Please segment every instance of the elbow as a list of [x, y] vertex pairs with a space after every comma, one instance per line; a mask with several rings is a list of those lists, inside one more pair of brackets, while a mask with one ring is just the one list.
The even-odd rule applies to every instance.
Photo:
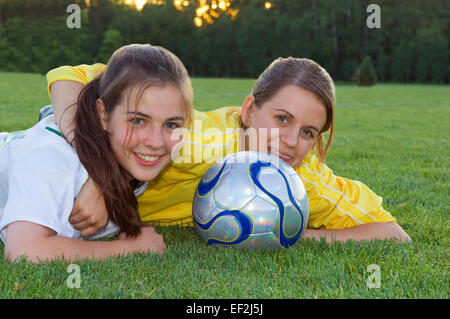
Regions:
[[38, 245], [40, 245], [40, 242], [37, 243], [37, 245], [32, 245], [20, 243], [15, 243], [14, 245], [10, 245], [7, 240], [4, 249], [4, 259], [6, 262], [13, 263], [21, 262], [22, 260], [27, 262], [38, 263], [49, 258], [46, 256], [45, 252], [40, 249], [38, 249]]
[[26, 251], [26, 249], [21, 249], [21, 247], [10, 247], [10, 246], [6, 244], [5, 246], [4, 253], [4, 260], [7, 262], [12, 263], [19, 262], [22, 260], [30, 261], [34, 263], [38, 262], [39, 260], [39, 256], [30, 252]]
[[412, 240], [408, 234], [404, 232], [405, 233], [399, 233], [395, 235], [392, 236], [392, 240], [393, 239], [397, 240], [397, 242], [402, 243], [411, 243], [412, 241]]
[[24, 251], [6, 251], [6, 249], [4, 255], [4, 259], [6, 262], [13, 263], [17, 263], [23, 261], [34, 263], [39, 263], [48, 259], [44, 256], [41, 256], [37, 254]]
[[412, 240], [410, 236], [404, 231], [399, 235], [398, 241], [402, 243], [412, 243]]
[[7, 230], [4, 249], [4, 259], [8, 262], [18, 262], [24, 259], [33, 263], [41, 261], [48, 258], [49, 252], [51, 252], [51, 248], [48, 241], [56, 233], [48, 228], [30, 222], [22, 221], [18, 221], [12, 223], [7, 226]]
[[392, 239], [396, 239], [398, 242], [403, 243], [411, 243], [412, 241], [411, 237], [404, 231], [402, 227], [395, 222], [391, 222], [386, 224], [389, 225], [390, 230], [389, 228], [388, 234]]
[[17, 247], [16, 246], [12, 247], [6, 243], [4, 249], [4, 260], [11, 263], [20, 261], [21, 258], [27, 258], [27, 254], [23, 251], [22, 251]]

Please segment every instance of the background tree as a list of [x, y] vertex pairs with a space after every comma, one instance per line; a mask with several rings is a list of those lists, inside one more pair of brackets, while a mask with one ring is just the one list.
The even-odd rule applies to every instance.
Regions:
[[[149, 43], [166, 47], [178, 55], [192, 76], [256, 77], [274, 58], [291, 56], [311, 58], [324, 66], [336, 81], [351, 81], [356, 68], [365, 56], [370, 56], [378, 81], [387, 82], [420, 82], [449, 83], [450, 37], [450, 2], [446, 0], [376, 0], [381, 9], [381, 28], [369, 29], [366, 24], [368, 0], [295, 0], [229, 0], [230, 5], [222, 9], [212, 6], [214, 0], [203, 0], [165, 1], [149, 0], [141, 11], [121, 0], [48, 0], [0, 0], [0, 70], [46, 73], [49, 69], [62, 64], [94, 63], [100, 60], [104, 62], [118, 46], [130, 43]], [[69, 29], [66, 25], [67, 16], [66, 7], [72, 3], [79, 4], [82, 9], [81, 29]], [[207, 6], [207, 11], [198, 11], [199, 7]], [[194, 23], [196, 18], [200, 19], [201, 25]]]
[[363, 86], [368, 86], [375, 85], [377, 81], [377, 77], [370, 56], [366, 56], [362, 61], [359, 67], [357, 68], [353, 77], [353, 82], [358, 85]]

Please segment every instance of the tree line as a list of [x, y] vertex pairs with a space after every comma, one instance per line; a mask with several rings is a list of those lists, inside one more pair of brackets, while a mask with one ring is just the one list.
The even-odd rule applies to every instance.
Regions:
[[[272, 8], [266, 9], [264, 0], [231, 0], [231, 6], [240, 12], [233, 17], [224, 13], [214, 19], [214, 23], [205, 23], [199, 27], [193, 23], [196, 13], [196, 1], [180, 9], [170, 0], [149, 3], [140, 11], [121, 0], [90, 0], [88, 6], [84, 0], [0, 0], [0, 70], [5, 71], [45, 73], [56, 66], [98, 62], [106, 62], [115, 49], [127, 43], [149, 43], [162, 46], [174, 52], [183, 62], [192, 76], [231, 77], [257, 77], [274, 58], [291, 56], [311, 58], [325, 67], [336, 81], [351, 81], [363, 58], [370, 59], [379, 82], [392, 82], [449, 83], [450, 2], [446, 0], [271, 0]], [[80, 28], [69, 28], [66, 23], [69, 15], [66, 11], [69, 4], [78, 4], [82, 10]], [[380, 28], [370, 28], [367, 23], [368, 16], [367, 7], [374, 2], [380, 7]]]

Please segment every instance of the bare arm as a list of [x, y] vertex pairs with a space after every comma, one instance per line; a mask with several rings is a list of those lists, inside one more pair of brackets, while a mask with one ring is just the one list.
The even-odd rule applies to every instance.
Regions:
[[387, 223], [371, 223], [345, 229], [330, 229], [326, 230], [318, 229], [307, 229], [302, 237], [318, 240], [324, 238], [329, 243], [336, 241], [345, 241], [349, 240], [362, 241], [368, 241], [378, 239], [395, 239], [400, 242], [411, 242], [411, 239], [407, 233], [395, 222], [391, 222]]
[[61, 80], [53, 83], [50, 87], [51, 100], [53, 105], [54, 113], [59, 128], [70, 144], [73, 140], [74, 118], [76, 110], [76, 104], [79, 95], [84, 86], [84, 85], [78, 82], [67, 80]]
[[117, 255], [125, 255], [135, 252], [153, 252], [161, 254], [165, 248], [162, 236], [156, 233], [152, 227], [143, 227], [141, 235], [136, 238], [130, 238], [121, 234], [118, 240], [108, 241], [87, 241], [59, 236], [52, 230], [46, 227], [30, 222], [22, 221], [18, 221], [7, 226], [7, 232], [5, 246], [5, 259], [9, 261], [14, 261], [23, 256], [33, 262], [62, 258], [71, 261], [78, 260], [83, 258], [104, 260], [109, 257]]

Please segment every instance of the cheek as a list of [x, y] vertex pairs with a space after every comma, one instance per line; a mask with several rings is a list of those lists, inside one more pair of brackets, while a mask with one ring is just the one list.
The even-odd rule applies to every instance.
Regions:
[[142, 142], [145, 138], [144, 132], [130, 127], [127, 127], [122, 130], [121, 139], [124, 146], [125, 144], [125, 148], [129, 148], [127, 149], [133, 148]]
[[255, 122], [256, 125], [252, 126], [252, 127], [256, 129], [256, 135], [258, 139], [258, 141], [264, 142], [266, 141], [261, 141], [261, 139], [265, 139], [268, 143], [272, 143], [277, 144], [277, 140], [279, 142], [280, 137], [283, 133], [283, 129], [278, 127], [274, 122], [267, 119], [267, 117], [265, 118], [261, 118], [261, 120]]
[[257, 109], [249, 115], [249, 127], [255, 128], [256, 129], [261, 128], [268, 127], [267, 115], [265, 115], [263, 111], [259, 109]]
[[115, 130], [113, 135], [110, 135], [111, 146], [117, 154], [121, 154], [131, 150], [138, 145], [140, 140], [139, 135], [137, 131], [125, 126]]
[[165, 133], [164, 136], [164, 142], [167, 152], [170, 153], [173, 148], [180, 142], [182, 141], [182, 135], [178, 135], [176, 134], [172, 135], [171, 133]]
[[314, 145], [314, 141], [306, 140], [302, 140], [299, 144], [297, 151], [297, 153], [298, 159], [301, 163], [306, 156], [312, 149]]

